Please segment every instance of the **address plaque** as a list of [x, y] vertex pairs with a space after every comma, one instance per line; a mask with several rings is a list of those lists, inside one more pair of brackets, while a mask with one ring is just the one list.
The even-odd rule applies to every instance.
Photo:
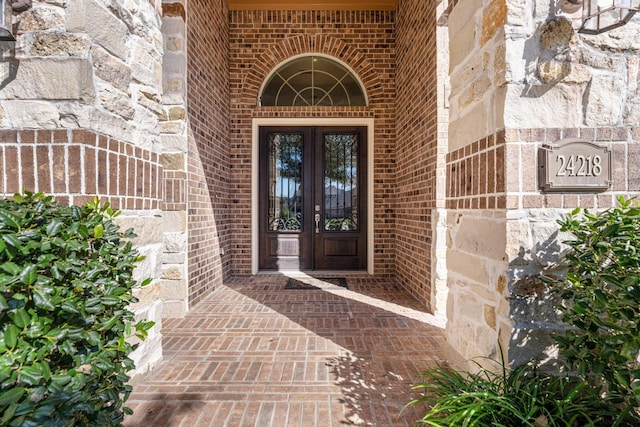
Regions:
[[560, 141], [556, 144], [550, 145], [543, 145], [538, 152], [538, 176], [540, 187], [543, 191], [564, 191], [569, 192], [574, 191], [578, 192], [589, 191], [605, 191], [611, 187], [611, 152], [607, 147], [581, 140], [568, 139]]

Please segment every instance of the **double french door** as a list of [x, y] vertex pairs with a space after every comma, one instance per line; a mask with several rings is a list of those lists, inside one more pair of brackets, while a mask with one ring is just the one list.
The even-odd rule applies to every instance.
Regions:
[[366, 127], [260, 127], [259, 154], [259, 268], [263, 270], [361, 270], [366, 269], [366, 185]]

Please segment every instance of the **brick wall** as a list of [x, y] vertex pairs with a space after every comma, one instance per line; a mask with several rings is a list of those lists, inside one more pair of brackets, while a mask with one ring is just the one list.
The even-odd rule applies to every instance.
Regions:
[[[374, 170], [375, 182], [373, 190], [375, 222], [375, 274], [390, 275], [394, 274], [395, 204], [395, 112], [394, 97], [395, 59], [395, 21], [393, 12], [371, 11], [231, 11], [230, 16], [230, 53], [231, 123], [233, 130], [231, 136], [231, 185], [234, 191], [231, 201], [234, 213], [230, 229], [233, 239], [234, 273], [244, 275], [251, 273], [251, 212], [252, 118], [279, 117], [330, 117], [334, 118], [353, 117], [375, 117], [374, 154]], [[320, 53], [334, 57], [350, 66], [362, 81], [369, 98], [369, 107], [305, 108], [258, 107], [259, 89], [270, 71], [293, 55]]]
[[109, 202], [114, 209], [129, 209], [142, 210], [159, 208], [163, 195], [163, 170], [157, 154], [111, 137], [88, 130], [0, 130], [0, 193], [7, 196], [24, 191], [41, 192], [54, 195], [61, 204], [83, 205], [97, 196], [104, 202]]
[[[232, 226], [236, 221], [234, 211], [238, 208], [229, 204], [229, 193], [232, 189], [230, 174], [229, 130], [228, 31], [228, 17], [225, 2], [217, 2], [215, 6], [203, 0], [198, 0], [189, 3], [187, 10], [187, 83], [188, 147], [187, 170], [188, 230], [188, 251], [189, 306], [194, 305], [222, 282], [231, 271], [231, 259], [228, 250], [231, 246]], [[221, 249], [226, 250], [223, 256]]]
[[433, 239], [433, 212], [436, 207], [436, 172], [438, 148], [437, 131], [437, 55], [435, 2], [413, 1], [398, 2], [397, 21], [397, 109], [396, 154], [397, 158], [395, 192], [397, 198], [396, 213], [396, 272], [399, 283], [420, 300], [429, 304], [431, 296], [431, 250]]

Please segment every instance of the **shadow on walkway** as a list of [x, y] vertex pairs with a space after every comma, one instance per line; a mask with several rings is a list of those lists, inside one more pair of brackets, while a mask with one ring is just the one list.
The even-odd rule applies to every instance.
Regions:
[[163, 328], [165, 361], [136, 387], [127, 404], [135, 411], [126, 421], [126, 426], [312, 426], [333, 427], [351, 425], [374, 426], [412, 426], [421, 416], [412, 407], [402, 411], [403, 406], [415, 396], [411, 390], [418, 373], [441, 360], [444, 338], [439, 320], [421, 310], [420, 305], [388, 279], [373, 278], [369, 276], [347, 276], [348, 289], [308, 276], [296, 276], [298, 280], [311, 285], [302, 289], [285, 289], [288, 277], [276, 273], [232, 280], [212, 294], [183, 319], [167, 319]]

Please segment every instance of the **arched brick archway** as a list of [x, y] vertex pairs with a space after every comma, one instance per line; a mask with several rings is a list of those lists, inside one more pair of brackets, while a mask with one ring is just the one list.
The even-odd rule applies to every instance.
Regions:
[[[237, 189], [231, 198], [236, 226], [233, 232], [233, 257], [234, 269], [239, 275], [250, 274], [257, 271], [256, 256], [256, 219], [255, 192], [257, 155], [255, 138], [258, 126], [287, 125], [318, 126], [367, 126], [370, 153], [371, 195], [368, 200], [372, 217], [368, 250], [368, 264], [375, 274], [391, 276], [394, 271], [393, 237], [395, 232], [393, 223], [394, 165], [395, 103], [395, 23], [394, 11], [230, 11], [229, 36], [230, 55], [229, 67], [230, 85], [230, 159], [232, 174], [232, 186]], [[259, 96], [264, 82], [277, 67], [290, 59], [305, 55], [321, 55], [337, 60], [351, 70], [359, 79], [367, 95], [368, 106], [325, 106], [311, 107], [259, 106]]]
[[293, 57], [306, 54], [323, 54], [339, 60], [351, 68], [361, 81], [366, 92], [370, 105], [374, 105], [379, 101], [383, 86], [374, 66], [359, 50], [336, 38], [322, 35], [310, 34], [301, 34], [283, 40], [261, 54], [252, 65], [244, 80], [242, 87], [242, 103], [256, 104], [258, 99], [263, 82], [276, 67]]

